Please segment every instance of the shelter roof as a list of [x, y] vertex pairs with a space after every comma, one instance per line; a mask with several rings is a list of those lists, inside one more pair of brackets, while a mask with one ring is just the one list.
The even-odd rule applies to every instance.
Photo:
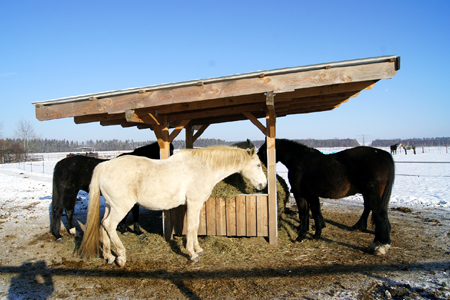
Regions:
[[76, 123], [100, 122], [102, 126], [119, 125], [125, 127], [136, 126], [141, 129], [160, 124], [161, 120], [167, 121], [172, 128], [188, 122], [192, 125], [204, 125], [248, 119], [252, 120], [266, 116], [266, 93], [271, 92], [275, 93], [273, 107], [277, 118], [289, 115], [332, 110], [364, 90], [371, 89], [377, 81], [393, 77], [400, 66], [400, 57], [393, 55], [370, 58], [351, 60], [298, 67], [269, 70], [175, 83], [155, 85], [69, 97], [31, 103], [35, 106], [37, 119], [44, 120], [72, 117]]

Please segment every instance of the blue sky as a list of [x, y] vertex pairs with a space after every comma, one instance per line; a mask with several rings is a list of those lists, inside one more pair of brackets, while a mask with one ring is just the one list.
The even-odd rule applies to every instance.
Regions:
[[[103, 127], [98, 123], [75, 125], [72, 118], [39, 122], [35, 117], [33, 102], [99, 92], [257, 71], [387, 55], [401, 55], [401, 68], [393, 79], [382, 80], [371, 90], [366, 91], [332, 111], [302, 115], [289, 116], [277, 119], [277, 137], [296, 139], [308, 138], [325, 139], [339, 138], [374, 139], [450, 137], [450, 103], [448, 94], [450, 57], [450, 1], [172, 1], [0, 1], [0, 121], [3, 125], [0, 133], [3, 138], [14, 137], [14, 131], [20, 120], [30, 121], [39, 137], [84, 141], [91, 139], [113, 139], [156, 140], [152, 131], [117, 126]], [[218, 138], [230, 141], [265, 138], [249, 120], [233, 123], [213, 125], [205, 131], [201, 138]], [[184, 132], [177, 138], [184, 139]]]

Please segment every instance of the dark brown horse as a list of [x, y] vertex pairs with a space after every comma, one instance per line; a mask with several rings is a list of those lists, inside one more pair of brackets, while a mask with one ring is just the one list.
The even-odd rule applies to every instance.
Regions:
[[397, 149], [399, 144], [398, 143], [390, 146], [390, 151], [391, 155], [396, 154]]
[[[319, 151], [290, 140], [282, 139], [276, 139], [276, 161], [281, 162], [287, 167], [290, 185], [298, 206], [300, 223], [297, 241], [301, 242], [306, 236], [309, 226], [309, 211], [310, 209], [315, 223], [316, 232], [312, 238], [319, 239], [325, 222], [320, 209], [319, 197], [337, 199], [360, 193], [364, 196], [364, 211], [359, 221], [355, 224], [354, 228], [366, 230], [368, 214], [372, 211], [372, 216], [375, 227], [375, 236], [374, 241], [369, 247], [378, 255], [386, 253], [390, 246], [390, 223], [388, 217], [388, 206], [395, 175], [395, 166], [391, 155], [387, 152], [379, 149], [368, 147], [358, 147], [327, 155], [323, 154]], [[262, 162], [267, 163], [267, 151], [266, 144], [263, 144], [258, 153]]]

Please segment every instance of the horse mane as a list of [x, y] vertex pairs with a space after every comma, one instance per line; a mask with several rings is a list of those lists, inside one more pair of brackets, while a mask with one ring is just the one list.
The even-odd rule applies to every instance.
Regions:
[[208, 147], [195, 149], [184, 149], [179, 152], [188, 154], [192, 156], [192, 158], [200, 160], [200, 161], [216, 168], [222, 168], [230, 166], [234, 166], [239, 165], [246, 161], [250, 158], [249, 154], [246, 150], [235, 147], [227, 146], [212, 146]]
[[277, 141], [283, 141], [281, 142], [289, 146], [295, 148], [296, 151], [300, 152], [321, 153], [320, 151], [316, 149], [305, 145], [297, 141], [285, 139], [277, 139]]

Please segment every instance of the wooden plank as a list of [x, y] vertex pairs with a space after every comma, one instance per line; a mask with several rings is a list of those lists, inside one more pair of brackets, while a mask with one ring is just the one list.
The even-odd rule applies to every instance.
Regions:
[[257, 231], [256, 210], [256, 196], [254, 195], [247, 195], [246, 198], [246, 218], [247, 236], [255, 236], [257, 235]]
[[225, 203], [226, 205], [225, 199], [221, 198], [217, 198], [215, 199], [216, 209], [216, 235], [219, 236], [225, 236], [226, 234], [226, 216]]
[[236, 230], [236, 199], [234, 196], [233, 198], [227, 199], [226, 202], [226, 221], [227, 227], [226, 225], [227, 232], [227, 236], [235, 236], [237, 235]]
[[257, 224], [257, 236], [268, 236], [268, 196], [264, 195], [258, 195], [256, 201], [257, 210], [256, 214]]
[[186, 119], [190, 119], [209, 118], [230, 115], [240, 114], [244, 112], [253, 111], [264, 110], [264, 102], [260, 103], [229, 106], [221, 108], [212, 108], [208, 110], [189, 111], [177, 113], [170, 114], [169, 120], [173, 121]]
[[246, 215], [245, 208], [246, 210], [245, 201], [245, 196], [240, 195], [236, 197], [236, 232], [237, 236], [245, 236], [247, 235], [246, 230], [247, 229], [246, 224]]
[[275, 245], [277, 244], [278, 240], [277, 207], [277, 192], [276, 188], [275, 149], [275, 121], [276, 123], [275, 111], [269, 108], [268, 106], [266, 119], [267, 125], [266, 124], [267, 130], [266, 142], [267, 146], [267, 157], [268, 179], [268, 193], [269, 233], [269, 243]]
[[199, 226], [198, 235], [205, 235], [207, 234], [206, 227], [206, 202], [205, 202], [202, 207], [202, 208], [200, 212], [200, 221]]
[[190, 119], [186, 120], [182, 120], [179, 124], [172, 132], [169, 136], [169, 142], [172, 142], [178, 135], [181, 131], [190, 121]]
[[274, 100], [278, 108], [277, 102], [291, 101], [293, 99], [307, 98], [322, 95], [324, 96], [334, 94], [350, 92], [355, 92], [363, 90], [371, 89], [375, 84], [379, 80], [369, 80], [371, 81], [354, 82], [342, 84], [338, 84], [326, 85], [317, 87], [298, 89], [292, 92], [282, 93], [277, 94]]
[[119, 120], [124, 120], [125, 118], [125, 114], [123, 113], [119, 113], [121, 114], [105, 114], [91, 115], [74, 117], [74, 122], [77, 124], [82, 124], [86, 123], [102, 121]]
[[36, 116], [38, 120], [46, 120], [104, 113], [122, 113], [129, 109], [144, 108], [156, 108], [163, 105], [179, 104], [189, 102], [215, 101], [221, 98], [242, 96], [263, 93], [267, 91], [273, 91], [278, 94], [289, 92], [299, 89], [309, 88], [321, 86], [391, 78], [396, 74], [395, 62], [377, 63], [344, 67], [338, 67], [327, 70], [316, 70], [273, 75], [262, 78], [245, 78], [208, 83], [203, 86], [187, 86], [161, 89], [143, 93], [134, 93], [102, 98], [92, 101], [87, 100], [49, 105], [36, 106]]
[[255, 116], [249, 112], [244, 112], [243, 114], [264, 134], [265, 134], [267, 130]]
[[215, 198], [211, 198], [206, 201], [206, 234], [209, 235], [216, 235], [216, 218], [215, 207], [216, 209], [215, 202]]

